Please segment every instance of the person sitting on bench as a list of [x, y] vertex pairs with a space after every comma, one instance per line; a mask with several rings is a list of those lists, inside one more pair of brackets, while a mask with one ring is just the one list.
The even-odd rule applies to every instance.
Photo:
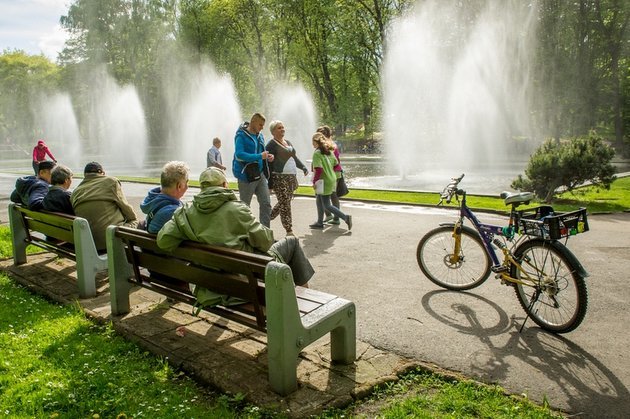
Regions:
[[71, 215], [74, 215], [74, 212], [71, 201], [71, 192], [68, 190], [72, 182], [73, 173], [69, 168], [63, 165], [59, 164], [51, 171], [51, 186], [42, 203], [45, 210], [55, 212], [59, 212]]
[[105, 238], [106, 230], [109, 225], [121, 225], [133, 228], [137, 227], [138, 222], [136, 214], [133, 208], [128, 202], [123, 192], [120, 181], [114, 177], [106, 176], [102, 166], [97, 162], [89, 162], [84, 169], [84, 179], [73, 191], [71, 199], [73, 208], [76, 215], [88, 220], [97, 250], [102, 251], [106, 249], [106, 243]]
[[139, 228], [146, 229], [149, 233], [156, 234], [167, 221], [171, 219], [174, 212], [183, 205], [180, 200], [188, 190], [189, 168], [186, 163], [179, 161], [170, 161], [164, 165], [160, 178], [160, 187], [156, 187], [151, 189], [140, 205], [142, 212], [147, 214], [146, 221]]
[[54, 167], [55, 163], [51, 161], [43, 161], [39, 163], [37, 176], [32, 175], [21, 177], [16, 180], [15, 188], [10, 197], [11, 201], [20, 204], [27, 206], [28, 209], [36, 211], [43, 209], [43, 201], [49, 190], [51, 179], [51, 171]]
[[202, 172], [199, 179], [202, 192], [193, 197], [193, 201], [186, 204], [175, 212], [172, 219], [168, 221], [158, 233], [157, 243], [160, 248], [171, 251], [178, 247], [182, 241], [188, 240], [255, 253], [272, 255], [278, 262], [287, 264], [291, 268], [295, 284], [306, 287], [314, 272], [312, 265], [304, 253], [296, 237], [290, 235], [274, 243], [273, 231], [260, 223], [246, 204], [238, 200], [234, 192], [228, 188], [228, 183], [224, 172], [216, 167], [210, 167]]

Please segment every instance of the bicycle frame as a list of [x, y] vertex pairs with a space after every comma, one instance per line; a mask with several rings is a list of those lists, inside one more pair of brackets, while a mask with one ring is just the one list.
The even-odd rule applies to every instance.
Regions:
[[[459, 219], [454, 226], [454, 230], [455, 246], [451, 262], [458, 263], [461, 246], [461, 229], [464, 217], [472, 223], [474, 228], [479, 234], [484, 248], [492, 263], [492, 271], [496, 273], [501, 280], [528, 286], [532, 286], [536, 279], [529, 275], [522, 267], [520, 263], [513, 257], [511, 252], [504, 243], [494, 241], [494, 236], [506, 237], [509, 241], [514, 237], [515, 233], [513, 207], [510, 216], [510, 221], [508, 227], [479, 222], [478, 218], [466, 204], [466, 193], [461, 190], [457, 190], [457, 197], [462, 196]], [[510, 264], [516, 266], [517, 270], [523, 274], [523, 278], [519, 279], [513, 278], [509, 273]], [[503, 251], [503, 260], [499, 259], [492, 245], [493, 242]], [[525, 237], [519, 237], [512, 247], [516, 246]]]

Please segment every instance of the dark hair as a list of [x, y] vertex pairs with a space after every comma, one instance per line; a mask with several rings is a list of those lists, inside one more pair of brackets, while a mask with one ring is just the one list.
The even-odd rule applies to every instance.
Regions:
[[330, 127], [326, 125], [322, 125], [324, 126], [320, 126], [317, 130], [317, 132], [321, 133], [327, 138], [331, 138], [332, 136], [332, 131]]
[[55, 162], [46, 160], [47, 161], [43, 161], [38, 164], [38, 171], [46, 170], [50, 170], [54, 168], [55, 166]]

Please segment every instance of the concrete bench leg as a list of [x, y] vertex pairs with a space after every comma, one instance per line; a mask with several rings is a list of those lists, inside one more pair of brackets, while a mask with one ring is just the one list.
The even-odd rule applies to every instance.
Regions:
[[81, 218], [76, 218], [73, 222], [73, 230], [75, 246], [77, 275], [80, 298], [90, 298], [96, 296], [96, 276], [97, 272], [107, 269], [107, 255], [100, 256], [96, 249], [92, 235], [90, 230], [88, 220]]
[[297, 390], [297, 359], [300, 351], [326, 334], [331, 332], [331, 361], [347, 364], [354, 362], [356, 358], [356, 311], [354, 303], [341, 298], [337, 298], [305, 316], [300, 318], [291, 270], [287, 265], [271, 262], [267, 267], [265, 275], [265, 285], [267, 312], [267, 323], [269, 370], [269, 380], [273, 390], [283, 396]]
[[268, 359], [269, 377], [270, 385], [275, 392], [281, 395], [288, 395], [297, 389], [297, 359], [299, 352], [303, 347], [304, 339], [299, 337], [303, 331], [299, 316], [291, 270], [287, 265], [271, 262], [266, 268], [265, 280], [267, 315]]
[[26, 248], [28, 245], [26, 241], [28, 233], [23, 221], [21, 214], [16, 208], [16, 203], [9, 203], [8, 210], [10, 228], [12, 239], [14, 264], [17, 265], [23, 264], [27, 262], [26, 255]]
[[116, 226], [108, 226], [106, 236], [110, 289], [111, 305], [112, 315], [120, 315], [130, 312], [129, 293], [132, 286], [128, 280], [133, 274], [132, 267], [128, 262], [126, 256], [123, 243], [120, 239], [115, 236]]
[[352, 364], [356, 359], [356, 309], [354, 303], [349, 303], [344, 309], [346, 319], [344, 319], [343, 325], [339, 326], [331, 331], [331, 359], [335, 362], [343, 364]]

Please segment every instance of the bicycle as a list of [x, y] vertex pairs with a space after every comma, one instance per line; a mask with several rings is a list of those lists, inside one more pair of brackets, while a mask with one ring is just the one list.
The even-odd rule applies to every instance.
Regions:
[[[506, 205], [511, 205], [509, 224], [505, 226], [481, 223], [466, 203], [466, 191], [458, 188], [464, 174], [457, 178], [453, 178], [441, 193], [438, 205], [449, 204], [454, 196], [459, 205], [459, 219], [455, 222], [443, 223], [423, 236], [417, 247], [417, 261], [422, 272], [434, 283], [441, 287], [452, 290], [469, 290], [482, 284], [493, 273], [503, 284], [514, 286], [518, 300], [527, 315], [520, 331], [529, 317], [543, 329], [556, 333], [565, 333], [576, 329], [584, 319], [587, 309], [587, 290], [585, 280], [588, 274], [577, 258], [560, 239], [588, 231], [586, 208], [567, 213], [555, 213], [550, 205], [516, 211], [520, 205], [528, 205], [535, 195], [531, 192], [509, 193], [504, 191], [501, 195]], [[472, 227], [463, 224], [466, 219], [471, 222]], [[498, 249], [503, 256], [501, 261], [497, 255]]]

